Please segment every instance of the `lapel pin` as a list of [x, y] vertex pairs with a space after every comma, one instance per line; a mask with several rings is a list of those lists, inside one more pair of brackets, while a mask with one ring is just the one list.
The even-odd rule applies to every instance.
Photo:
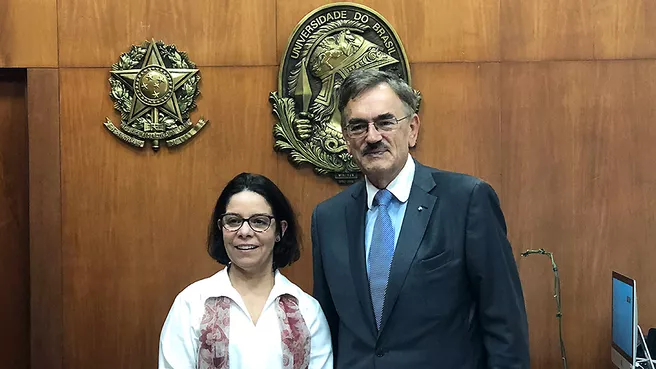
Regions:
[[424, 209], [428, 209], [427, 208], [423, 206], [420, 206], [416, 209], [420, 212], [423, 211]]

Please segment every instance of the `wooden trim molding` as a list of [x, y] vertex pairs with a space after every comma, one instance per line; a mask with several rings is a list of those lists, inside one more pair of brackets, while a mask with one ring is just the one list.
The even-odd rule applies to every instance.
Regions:
[[53, 369], [63, 369], [63, 356], [62, 343], [63, 339], [62, 280], [62, 238], [60, 140], [59, 115], [59, 69], [28, 69], [27, 80], [28, 137], [29, 147], [29, 197], [30, 239], [30, 302], [31, 368], [40, 368], [44, 366]]

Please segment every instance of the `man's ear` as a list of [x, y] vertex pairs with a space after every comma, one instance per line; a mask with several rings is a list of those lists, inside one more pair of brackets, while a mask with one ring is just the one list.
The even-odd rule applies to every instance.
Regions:
[[344, 115], [341, 116], [341, 128], [342, 136], [346, 144], [346, 148], [348, 153], [352, 155], [349, 143], [349, 137], [346, 135], [345, 130], [346, 124], [346, 119], [345, 115], [349, 114], [349, 111], [347, 107], [345, 110], [344, 108]]
[[410, 132], [408, 138], [408, 144], [410, 148], [414, 148], [416, 145], [418, 139], [418, 135], [421, 122], [419, 116], [415, 113], [412, 117], [409, 123], [410, 128]]

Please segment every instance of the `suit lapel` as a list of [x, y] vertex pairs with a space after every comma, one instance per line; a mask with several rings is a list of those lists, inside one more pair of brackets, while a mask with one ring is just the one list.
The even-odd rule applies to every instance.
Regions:
[[370, 293], [366, 267], [364, 240], [365, 217], [366, 207], [366, 190], [363, 182], [361, 182], [361, 186], [352, 193], [352, 198], [345, 208], [345, 219], [347, 223], [348, 241], [349, 256], [351, 272], [360, 304], [366, 321], [368, 326], [375, 332], [376, 328]]
[[406, 209], [403, 222], [393, 258], [381, 320], [381, 326], [379, 332], [383, 330], [386, 322], [392, 311], [411, 265], [425, 233], [431, 215], [438, 202], [438, 197], [429, 193], [436, 185], [434, 180], [429, 170], [416, 162], [415, 176]]

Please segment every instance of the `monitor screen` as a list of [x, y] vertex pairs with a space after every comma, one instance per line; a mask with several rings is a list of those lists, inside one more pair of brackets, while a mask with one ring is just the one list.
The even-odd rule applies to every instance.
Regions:
[[635, 352], [634, 348], [636, 336], [635, 335], [635, 311], [635, 281], [613, 271], [612, 288], [612, 338], [613, 346], [628, 360], [632, 361]]

